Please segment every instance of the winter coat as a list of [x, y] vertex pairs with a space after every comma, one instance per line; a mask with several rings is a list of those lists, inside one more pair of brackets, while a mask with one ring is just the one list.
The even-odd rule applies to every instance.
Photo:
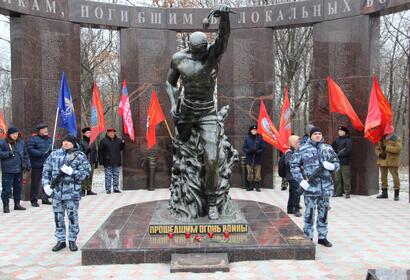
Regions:
[[1, 167], [2, 173], [22, 173], [26, 169], [31, 168], [30, 162], [27, 150], [24, 141], [18, 138], [16, 142], [12, 141], [8, 138], [0, 141], [0, 151]]
[[52, 139], [51, 138], [47, 136], [43, 136], [35, 135], [30, 138], [27, 144], [27, 150], [29, 155], [32, 168], [39, 169], [43, 168], [44, 163], [46, 159], [51, 152]]
[[93, 165], [97, 163], [98, 165], [98, 157], [97, 148], [95, 142], [94, 142], [90, 145], [89, 143], [90, 139], [86, 137], [83, 137], [83, 138], [80, 142], [81, 151], [85, 154], [91, 165], [92, 164]]
[[293, 156], [293, 155], [296, 151], [293, 149], [289, 149], [285, 152], [285, 156], [286, 174], [286, 180], [289, 181], [294, 181], [294, 179], [290, 170], [290, 161], [292, 160]]
[[112, 139], [107, 136], [100, 142], [98, 150], [99, 162], [99, 163], [105, 167], [114, 167], [121, 166], [121, 152], [124, 148], [126, 143], [122, 143], [122, 140], [116, 136]]
[[[386, 140], [384, 136], [381, 141], [379, 141], [376, 145], [375, 151], [376, 155], [378, 158], [377, 163], [379, 166], [386, 167], [399, 167], [401, 148], [402, 150], [402, 143], [400, 137], [399, 137], [395, 134], [393, 134], [390, 138]], [[383, 150], [382, 146], [385, 146], [386, 158], [382, 159], [380, 156]]]
[[[61, 148], [60, 149], [53, 151], [47, 159], [44, 164], [42, 176], [42, 184], [43, 186], [52, 184], [52, 180], [55, 180], [59, 174], [62, 174], [61, 180], [59, 186], [55, 186], [52, 198], [59, 201], [66, 200], [80, 200], [81, 182], [90, 175], [91, 167], [84, 153], [73, 149], [68, 151]], [[65, 163], [72, 167], [74, 171], [72, 175], [68, 175], [61, 172], [60, 169]]]
[[246, 155], [246, 164], [249, 165], [255, 164], [260, 165], [261, 163], [261, 158], [265, 147], [265, 143], [261, 136], [259, 135], [248, 135], [244, 141], [243, 147], [243, 151]]
[[[335, 140], [332, 144], [332, 147], [338, 156], [340, 163], [340, 165], [349, 165], [350, 163], [350, 159], [352, 147], [352, 142], [349, 136], [347, 134], [346, 136], [338, 137]], [[341, 149], [345, 148], [343, 151]], [[341, 153], [338, 152], [342, 151]]]
[[[321, 166], [322, 166], [324, 161], [331, 161], [335, 166], [335, 171], [339, 170], [340, 166], [339, 161], [334, 151], [330, 145], [324, 144], [323, 140], [320, 142], [315, 142], [310, 139], [308, 139], [306, 143], [300, 147], [298, 151], [294, 153], [293, 157], [290, 162], [290, 168], [293, 178], [299, 183], [310, 176]], [[307, 196], [330, 196], [333, 194], [334, 186], [331, 172], [325, 169], [324, 168], [323, 172], [309, 183], [310, 185], [304, 195]], [[333, 156], [334, 160], [330, 160]]]

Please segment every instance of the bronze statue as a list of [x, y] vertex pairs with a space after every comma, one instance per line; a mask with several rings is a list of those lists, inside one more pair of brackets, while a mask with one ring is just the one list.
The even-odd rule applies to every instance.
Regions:
[[[227, 214], [230, 210], [229, 186], [228, 181], [233, 163], [237, 160], [238, 154], [228, 142], [223, 130], [223, 121], [226, 117], [229, 106], [222, 108], [220, 112], [217, 112], [214, 94], [219, 63], [227, 47], [230, 31], [229, 13], [233, 11], [226, 5], [220, 5], [217, 10], [212, 11], [210, 16], [220, 17], [218, 36], [212, 44], [208, 45], [206, 33], [200, 32], [195, 32], [189, 35], [189, 47], [174, 54], [172, 60], [166, 83], [166, 90], [171, 102], [171, 114], [174, 120], [176, 129], [174, 143], [174, 162], [171, 189], [170, 211], [180, 217], [195, 218], [208, 214], [209, 219], [218, 219], [220, 213]], [[183, 88], [182, 93], [178, 89], [177, 82], [180, 78]], [[208, 24], [205, 19], [204, 25]]]

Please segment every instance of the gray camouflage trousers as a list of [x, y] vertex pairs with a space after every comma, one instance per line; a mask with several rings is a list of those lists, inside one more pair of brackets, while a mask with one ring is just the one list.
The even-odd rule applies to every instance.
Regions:
[[66, 211], [69, 223], [69, 230], [68, 241], [76, 241], [79, 230], [78, 216], [79, 200], [67, 200], [61, 201], [53, 199], [53, 209], [56, 227], [55, 236], [58, 242], [65, 242], [66, 240], [65, 214]]
[[111, 166], [107, 167], [105, 167], [105, 190], [107, 191], [111, 191], [111, 187], [112, 185], [114, 190], [119, 190], [119, 167]]
[[313, 239], [313, 233], [314, 229], [313, 228], [315, 220], [316, 209], [317, 207], [317, 220], [316, 227], [318, 234], [318, 239], [326, 239], [328, 231], [328, 213], [329, 207], [330, 197], [326, 196], [304, 196], [305, 207], [304, 222], [304, 227], [303, 229], [305, 234], [309, 239]]

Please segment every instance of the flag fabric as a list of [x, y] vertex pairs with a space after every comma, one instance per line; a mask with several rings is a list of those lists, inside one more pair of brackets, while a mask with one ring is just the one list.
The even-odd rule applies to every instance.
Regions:
[[64, 72], [63, 71], [61, 79], [60, 94], [58, 100], [58, 109], [60, 120], [60, 127], [67, 129], [68, 133], [76, 137], [77, 137], [77, 133], [76, 120], [73, 102]]
[[291, 126], [291, 117], [290, 102], [288, 94], [288, 86], [286, 86], [285, 89], [285, 94], [284, 101], [282, 107], [280, 122], [279, 131], [280, 136], [281, 136], [284, 143], [287, 143], [289, 138], [290, 137], [292, 133]]
[[102, 103], [98, 87], [96, 83], [95, 81], [93, 91], [91, 109], [91, 127], [90, 144], [94, 142], [97, 138], [99, 134], [105, 130], [104, 112]]
[[123, 83], [121, 100], [118, 109], [118, 113], [123, 119], [123, 130], [124, 134], [129, 135], [130, 138], [133, 142], [135, 139], [134, 132], [133, 123], [130, 105], [126, 80], [124, 80]]
[[5, 139], [6, 137], [7, 131], [8, 129], [3, 115], [0, 111], [0, 139]]
[[347, 98], [339, 86], [329, 77], [327, 78], [328, 84], [328, 90], [329, 102], [330, 112], [334, 112], [342, 114], [347, 116], [351, 121], [353, 126], [356, 130], [361, 131], [364, 129], [364, 126]]
[[373, 83], [369, 101], [368, 110], [365, 126], [364, 137], [370, 140], [374, 144], [380, 141], [383, 136], [394, 132], [393, 121], [393, 116], [391, 107], [387, 99], [384, 95], [376, 78], [377, 77], [373, 77]]
[[279, 150], [283, 153], [289, 148], [286, 142], [284, 142], [276, 128], [269, 117], [266, 111], [266, 108], [264, 104], [263, 99], [261, 102], [258, 121], [258, 126], [257, 131], [267, 143], [271, 144], [271, 145]]
[[147, 131], [146, 136], [148, 144], [148, 149], [151, 149], [156, 143], [156, 134], [155, 130], [156, 126], [157, 125], [165, 120], [165, 117], [161, 107], [158, 100], [155, 90], [153, 90], [147, 118]]

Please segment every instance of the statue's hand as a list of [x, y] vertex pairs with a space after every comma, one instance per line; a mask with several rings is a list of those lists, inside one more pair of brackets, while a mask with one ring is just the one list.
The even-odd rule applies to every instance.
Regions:
[[221, 3], [215, 11], [213, 15], [215, 17], [219, 17], [221, 13], [235, 13], [229, 6], [222, 4]]

